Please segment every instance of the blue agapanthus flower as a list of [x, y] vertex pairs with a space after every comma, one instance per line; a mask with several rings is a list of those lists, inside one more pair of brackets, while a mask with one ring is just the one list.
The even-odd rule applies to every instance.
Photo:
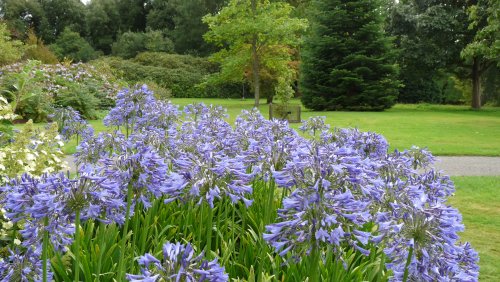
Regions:
[[236, 138], [242, 148], [240, 154], [244, 159], [245, 163], [251, 167], [253, 171], [263, 176], [266, 180], [270, 178], [273, 171], [282, 169], [290, 157], [291, 152], [295, 151], [297, 146], [302, 140], [294, 130], [290, 128], [287, 121], [274, 119], [270, 121], [264, 118], [257, 109], [250, 111], [245, 111], [237, 118], [236, 123], [235, 132], [237, 136]]
[[204, 199], [213, 208], [215, 199], [220, 199], [224, 196], [229, 197], [233, 204], [241, 200], [248, 206], [253, 202], [249, 198], [252, 192], [252, 188], [249, 184], [253, 178], [252, 174], [247, 173], [246, 166], [241, 159], [226, 156], [223, 152], [216, 150], [213, 145], [209, 143], [199, 144], [194, 152], [186, 152], [174, 160], [174, 171], [168, 173], [168, 177], [165, 185], [163, 191], [168, 197], [167, 201], [178, 199], [185, 201], [193, 200], [200, 204]]
[[23, 238], [22, 244], [26, 247], [36, 246], [40, 249], [44, 231], [48, 232], [53, 245], [57, 250], [61, 250], [72, 243], [74, 230], [73, 220], [75, 216], [68, 212], [65, 202], [61, 200], [68, 188], [71, 187], [71, 181], [63, 173], [52, 175], [44, 175], [39, 178], [35, 178], [26, 174], [22, 175], [20, 178], [14, 179], [0, 189], [4, 197], [1, 201], [0, 205], [7, 211], [6, 215], [14, 222], [23, 221], [22, 229], [19, 231]]
[[283, 200], [283, 208], [278, 210], [278, 216], [279, 222], [268, 225], [264, 238], [280, 255], [284, 256], [290, 252], [297, 259], [302, 257], [314, 248], [321, 249], [328, 244], [339, 251], [342, 244], [346, 243], [364, 254], [369, 254], [364, 247], [374, 237], [371, 233], [364, 230], [364, 225], [374, 220], [374, 216], [370, 211], [373, 200], [381, 196], [381, 192], [376, 180], [376, 174], [373, 170], [374, 166], [369, 160], [360, 158], [352, 151], [348, 151], [343, 148], [324, 146], [320, 142], [304, 140], [292, 155], [291, 159], [282, 171], [273, 172], [276, 183], [282, 187], [292, 189], [291, 195]]
[[155, 149], [142, 143], [131, 136], [130, 140], [124, 141], [125, 150], [103, 160], [103, 175], [118, 184], [122, 199], [126, 200], [128, 187], [131, 185], [133, 190], [133, 203], [141, 202], [145, 208], [150, 208], [152, 199], [161, 197], [163, 193], [162, 190], [165, 184], [168, 167], [165, 163], [163, 158], [157, 153]]
[[[40, 251], [32, 247], [27, 247], [23, 253], [18, 248], [15, 251], [9, 250], [9, 255], [4, 258], [0, 258], [0, 281], [4, 282], [17, 281], [37, 281], [35, 282], [43, 281], [42, 264], [41, 255]], [[48, 271], [47, 276], [47, 281], [52, 281], [52, 272]], [[47, 263], [47, 268], [50, 269], [50, 260]]]
[[75, 179], [68, 178], [64, 173], [43, 175], [39, 178], [35, 178], [26, 174], [17, 179], [13, 179], [0, 189], [3, 194], [0, 204], [6, 211], [6, 215], [14, 222], [22, 222], [20, 231], [23, 247], [41, 247], [44, 231], [48, 231], [51, 243], [56, 250], [64, 250], [64, 247], [71, 245], [73, 240], [75, 214], [78, 209], [82, 220], [93, 219], [99, 219], [107, 222], [114, 221], [120, 222], [124, 212], [124, 204], [122, 200], [118, 184], [105, 176], [99, 175], [101, 169], [89, 166], [85, 166], [80, 169], [80, 176]]
[[71, 107], [66, 107], [64, 108], [55, 108], [52, 117], [58, 124], [61, 134], [65, 140], [69, 140], [74, 135], [82, 136], [89, 127], [87, 121], [81, 116], [79, 112], [75, 110]]
[[146, 113], [145, 109], [148, 104], [155, 103], [153, 92], [145, 85], [141, 86], [137, 85], [132, 89], [125, 88], [119, 91], [116, 97], [116, 106], [112, 109], [110, 111], [103, 121], [106, 126], [124, 126], [129, 133], [132, 133], [135, 125]]
[[137, 275], [131, 274], [126, 274], [129, 281], [182, 281], [193, 282], [197, 281], [224, 282], [229, 280], [228, 275], [224, 272], [224, 268], [217, 263], [217, 258], [211, 261], [205, 260], [203, 252], [196, 256], [195, 251], [189, 243], [185, 245], [178, 243], [174, 243], [167, 242], [163, 247], [163, 257], [161, 261], [149, 253], [138, 258], [139, 265], [141, 266], [141, 274]]

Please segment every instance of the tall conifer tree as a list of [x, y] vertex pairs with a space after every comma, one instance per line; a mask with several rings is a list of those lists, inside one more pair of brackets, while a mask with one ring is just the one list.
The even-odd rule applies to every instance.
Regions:
[[397, 69], [393, 62], [394, 55], [392, 51], [391, 39], [385, 35], [383, 28], [383, 17], [381, 9], [382, 5], [378, 0], [312, 0], [311, 30], [302, 50], [301, 82], [302, 102], [308, 108], [316, 110], [382, 110], [390, 107], [395, 103], [398, 93]]

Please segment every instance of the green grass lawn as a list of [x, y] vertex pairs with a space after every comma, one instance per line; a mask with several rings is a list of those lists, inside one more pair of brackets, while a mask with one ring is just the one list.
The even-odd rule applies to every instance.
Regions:
[[452, 178], [457, 188], [456, 195], [449, 200], [450, 204], [459, 209], [462, 214], [466, 230], [461, 236], [461, 240], [470, 242], [475, 250], [479, 252], [480, 258], [480, 281], [500, 281], [500, 181], [500, 177], [454, 177]]

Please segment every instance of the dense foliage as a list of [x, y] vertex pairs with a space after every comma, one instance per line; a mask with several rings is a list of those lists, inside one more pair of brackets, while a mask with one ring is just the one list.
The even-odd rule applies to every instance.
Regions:
[[92, 128], [71, 117], [66, 131], [83, 136], [76, 157], [79, 174], [72, 178], [62, 174], [46, 174], [39, 178], [25, 175], [12, 179], [1, 188], [2, 224], [10, 226], [5, 245], [8, 254], [0, 262], [0, 277], [9, 279], [16, 275], [28, 280], [41, 280], [43, 276], [59, 281], [89, 281], [97, 277], [102, 281], [170, 281], [226, 281], [230, 279], [254, 281], [385, 281], [434, 281], [439, 280], [476, 281], [478, 277], [477, 254], [468, 243], [459, 243], [457, 233], [463, 229], [459, 212], [446, 204], [455, 189], [450, 179], [431, 168], [433, 157], [429, 152], [415, 148], [402, 152], [388, 152], [388, 144], [382, 136], [353, 129], [329, 129], [319, 117], [308, 119], [300, 129], [310, 137], [302, 137], [284, 121], [264, 119], [258, 111], [244, 111], [236, 120], [234, 127], [226, 122], [224, 108], [190, 104], [181, 111], [173, 104], [155, 99], [153, 93], [144, 86], [118, 92], [116, 105], [104, 120], [106, 126], [120, 130], [94, 135]]
[[[221, 63], [221, 75], [212, 77], [208, 82], [249, 81], [243, 87], [257, 93], [271, 104], [275, 93], [284, 99], [301, 94], [298, 87], [301, 75], [299, 68], [302, 50], [301, 39], [295, 33], [297, 20], [309, 17], [314, 21], [318, 19], [310, 12], [318, 5], [330, 5], [328, 0], [252, 0], [232, 2], [228, 0], [94, 0], [83, 3], [78, 0], [2, 0], [0, 4], [0, 21], [7, 24], [8, 37], [3, 37], [7, 44], [19, 46], [23, 40], [26, 48], [3, 48], [2, 56], [11, 56], [7, 63], [17, 61], [24, 54], [23, 58], [40, 60], [46, 63], [55, 63], [51, 50], [55, 51], [60, 61], [64, 58], [84, 61], [103, 55], [114, 55], [130, 59], [144, 51], [157, 51], [208, 57]], [[437, 103], [460, 104], [474, 102], [473, 107], [478, 108], [485, 104], [500, 104], [499, 88], [495, 75], [498, 70], [498, 0], [458, 1], [432, 0], [405, 0], [401, 1], [360, 1], [366, 8], [370, 6], [369, 20], [376, 18], [378, 28], [372, 26], [374, 34], [382, 34], [382, 29], [394, 39], [395, 46], [386, 46], [392, 54], [397, 54], [394, 61], [401, 69], [398, 76], [388, 64], [394, 63], [385, 57], [369, 57], [378, 52], [369, 51], [368, 58], [378, 58], [385, 67], [381, 70], [359, 57], [353, 58], [354, 63], [366, 64], [361, 67], [350, 65], [334, 75], [345, 81], [333, 79], [332, 83], [362, 85], [361, 81], [374, 81], [363, 69], [368, 68], [384, 74], [392, 74], [391, 81], [400, 81], [397, 101], [404, 103]], [[327, 22], [325, 28], [337, 28], [339, 40], [352, 41], [352, 33], [340, 33], [362, 18], [360, 10], [337, 17], [336, 21]], [[202, 91], [175, 95], [207, 97], [224, 93], [218, 97], [238, 96], [236, 90], [221, 85], [226, 91]], [[360, 44], [346, 44], [336, 52], [360, 53]], [[266, 39], [259, 42], [259, 38], [285, 39], [295, 37], [296, 41], [266, 45]], [[217, 15], [223, 14], [232, 9], [232, 16], [245, 20], [216, 21]], [[361, 39], [361, 47], [388, 43], [368, 37]], [[252, 34], [257, 35], [254, 53], [249, 58], [247, 49]], [[219, 24], [227, 27], [216, 34], [202, 36]], [[305, 65], [316, 56], [305, 47]], [[312, 86], [302, 79], [305, 96]], [[342, 87], [323, 90], [347, 94]], [[367, 109], [371, 107], [353, 99], [360, 104], [354, 108]], [[171, 82], [154, 80], [156, 85], [164, 85]], [[246, 39], [247, 45], [235, 44], [240, 39]], [[390, 96], [394, 96], [394, 83], [390, 85]], [[355, 71], [348, 68], [361, 68], [362, 75]], [[316, 59], [319, 63], [324, 59], [320, 53]], [[262, 14], [257, 10], [267, 5]], [[380, 24], [381, 18], [385, 19], [385, 27]], [[322, 102], [322, 93], [316, 100]], [[285, 17], [287, 25], [280, 22]], [[34, 33], [36, 40], [30, 34], [31, 29]], [[47, 50], [42, 44], [52, 47]]]
[[306, 107], [316, 110], [382, 110], [390, 107], [395, 104], [398, 93], [397, 69], [395, 65], [390, 40], [385, 34], [382, 27], [383, 19], [379, 11], [380, 3], [376, 1], [352, 0], [322, 1], [313, 1], [312, 23], [311, 32], [306, 41], [302, 50], [301, 81], [302, 102]]
[[145, 83], [149, 85], [151, 81], [160, 87], [168, 90], [172, 97], [180, 98], [197, 97], [201, 97], [214, 98], [218, 97], [225, 98], [238, 98], [242, 96], [241, 91], [242, 83], [227, 82], [215, 85], [199, 86], [204, 80], [206, 76], [217, 72], [218, 66], [204, 58], [195, 57], [190, 55], [169, 54], [150, 52], [144, 52], [129, 60], [125, 60], [115, 57], [104, 59], [105, 62], [115, 69], [115, 74], [132, 83]]
[[17, 131], [12, 130], [12, 122], [16, 117], [7, 101], [0, 96], [0, 184], [4, 184], [9, 178], [13, 178], [23, 173], [36, 176], [40, 176], [46, 173], [53, 173], [66, 168], [63, 162], [64, 155], [62, 151], [63, 143], [55, 124], [48, 126], [44, 129], [36, 129], [30, 120], [21, 131]]
[[173, 53], [173, 44], [171, 40], [165, 37], [161, 31], [152, 31], [152, 30], [145, 33], [137, 32], [127, 32], [123, 33], [113, 45], [112, 50], [113, 55], [119, 56], [126, 59], [132, 58], [140, 53], [145, 51], [158, 52], [166, 52]]
[[90, 60], [95, 59], [97, 55], [94, 50], [86, 40], [81, 37], [79, 33], [73, 31], [68, 28], [65, 28], [55, 42], [51, 47], [54, 52], [60, 60], [68, 59], [77, 62], [86, 62]]
[[37, 61], [29, 61], [25, 63], [17, 63], [0, 68], [1, 75], [0, 80], [0, 94], [8, 99], [12, 103], [15, 113], [26, 119], [32, 119], [36, 121], [44, 121], [55, 106], [70, 106], [77, 110], [86, 118], [92, 119], [96, 117], [96, 110], [106, 109], [114, 105], [114, 96], [117, 89], [123, 86], [123, 82], [115, 78], [110, 71], [103, 66], [96, 66], [81, 63], [75, 64], [42, 64]]
[[11, 40], [10, 32], [7, 29], [7, 24], [0, 22], [0, 50], [3, 50], [0, 54], [0, 66], [7, 64], [12, 63], [20, 59], [23, 54], [22, 49], [23, 43], [17, 40]]

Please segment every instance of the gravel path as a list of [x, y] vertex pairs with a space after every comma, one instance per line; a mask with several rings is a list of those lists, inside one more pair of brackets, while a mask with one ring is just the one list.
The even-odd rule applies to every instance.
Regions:
[[436, 168], [443, 170], [445, 174], [452, 176], [500, 176], [500, 157], [491, 157], [469, 156], [438, 156], [435, 165]]
[[[469, 156], [454, 156], [448, 157], [442, 156], [438, 156], [435, 165], [436, 168], [443, 170], [445, 174], [452, 176], [500, 176], [500, 157], [491, 157]], [[65, 160], [67, 161], [70, 167], [70, 171], [72, 172], [76, 171], [76, 169], [73, 156], [66, 156]]]

